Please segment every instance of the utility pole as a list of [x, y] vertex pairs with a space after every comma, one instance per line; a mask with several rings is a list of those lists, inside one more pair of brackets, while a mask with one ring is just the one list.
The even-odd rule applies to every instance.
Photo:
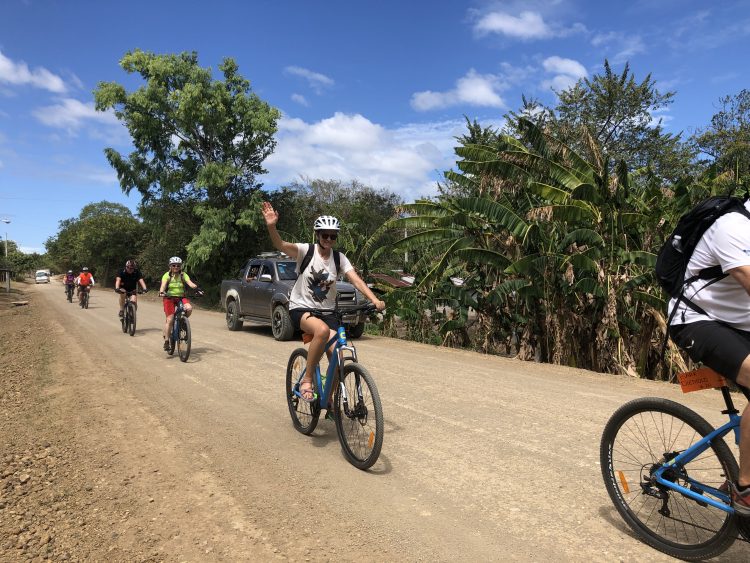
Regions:
[[[7, 229], [5, 232], [5, 241], [4, 239], [5, 247], [5, 256], [7, 259], [8, 253], [8, 238]], [[9, 224], [11, 223], [11, 221], [7, 219], [0, 219], [0, 221], [4, 223]]]

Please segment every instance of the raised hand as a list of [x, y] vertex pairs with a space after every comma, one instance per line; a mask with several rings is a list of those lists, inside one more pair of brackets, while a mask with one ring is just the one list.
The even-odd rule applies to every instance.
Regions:
[[279, 217], [278, 212], [275, 211], [272, 206], [268, 201], [263, 203], [262, 211], [264, 218], [266, 222], [267, 226], [271, 226], [275, 225], [278, 221]]

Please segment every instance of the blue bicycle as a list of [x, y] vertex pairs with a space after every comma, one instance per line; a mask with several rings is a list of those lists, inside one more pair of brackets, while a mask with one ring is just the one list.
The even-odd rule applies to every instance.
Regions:
[[356, 308], [310, 311], [314, 315], [320, 317], [331, 315], [337, 319], [338, 325], [337, 334], [325, 345], [328, 350], [333, 344], [333, 350], [325, 376], [321, 375], [319, 365], [313, 378], [314, 399], [310, 402], [304, 399], [299, 389], [307, 364], [307, 350], [303, 348], [294, 349], [289, 359], [286, 376], [286, 394], [289, 410], [295, 429], [308, 436], [315, 430], [322, 409], [327, 408], [334, 420], [339, 440], [347, 460], [359, 469], [369, 469], [377, 460], [381, 451], [384, 433], [384, 425], [381, 401], [373, 378], [363, 366], [359, 364], [355, 347], [346, 338], [344, 317], [359, 310], [369, 313], [375, 312], [375, 306], [369, 303]]
[[[724, 381], [717, 382], [723, 396], [729, 421], [716, 430], [706, 420], [682, 404], [659, 398], [642, 398], [631, 401], [618, 409], [609, 420], [603, 432], [600, 449], [601, 470], [609, 496], [622, 517], [641, 539], [651, 546], [672, 556], [686, 560], [699, 560], [717, 556], [730, 547], [740, 534], [745, 541], [750, 541], [750, 519], [738, 516], [730, 504], [729, 481], [738, 478], [738, 463], [723, 438], [733, 432], [735, 440], [739, 444], [741, 418]], [[750, 399], [747, 389], [741, 388], [746, 397]]]

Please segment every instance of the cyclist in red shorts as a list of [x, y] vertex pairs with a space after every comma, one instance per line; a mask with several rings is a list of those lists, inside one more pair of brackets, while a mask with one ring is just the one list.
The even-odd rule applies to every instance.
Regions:
[[176, 303], [180, 301], [184, 304], [185, 314], [189, 317], [192, 312], [192, 306], [189, 301], [185, 296], [185, 285], [195, 289], [198, 295], [204, 294], [199, 288], [182, 269], [182, 259], [176, 256], [169, 259], [169, 271], [164, 274], [162, 278], [159, 295], [163, 297], [163, 305], [166, 318], [163, 335], [164, 339], [164, 350], [169, 350], [169, 335], [171, 331], [174, 318]]

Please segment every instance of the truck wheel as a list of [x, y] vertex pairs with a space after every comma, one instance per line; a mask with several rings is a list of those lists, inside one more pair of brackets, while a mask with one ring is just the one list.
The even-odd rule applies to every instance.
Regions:
[[289, 341], [293, 336], [294, 331], [289, 313], [284, 305], [279, 304], [274, 307], [271, 320], [272, 324], [272, 331], [275, 339], [279, 341]]
[[357, 339], [361, 337], [364, 332], [365, 327], [365, 323], [364, 322], [354, 325], [349, 325], [346, 330], [348, 338]]
[[227, 302], [226, 309], [226, 320], [227, 328], [231, 331], [236, 331], [241, 329], [243, 325], [243, 321], [239, 318], [239, 308], [236, 300], [232, 299]]

